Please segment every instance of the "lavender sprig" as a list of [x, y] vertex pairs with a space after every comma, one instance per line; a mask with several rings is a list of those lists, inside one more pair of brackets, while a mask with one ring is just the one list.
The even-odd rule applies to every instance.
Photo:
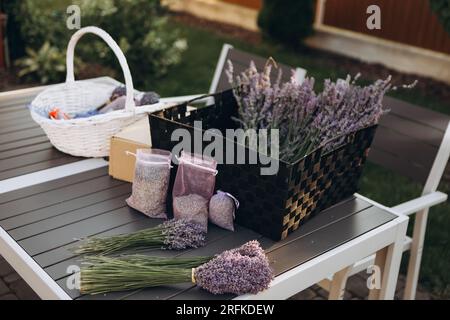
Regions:
[[143, 248], [147, 249], [154, 248], [181, 250], [188, 248], [197, 248], [204, 245], [206, 234], [203, 228], [197, 224], [186, 220], [181, 219], [179, 220], [170, 220], [155, 227], [131, 233], [103, 238], [92, 238], [88, 239], [77, 248], [75, 249], [75, 253], [80, 254], [108, 254], [127, 249], [136, 249]]

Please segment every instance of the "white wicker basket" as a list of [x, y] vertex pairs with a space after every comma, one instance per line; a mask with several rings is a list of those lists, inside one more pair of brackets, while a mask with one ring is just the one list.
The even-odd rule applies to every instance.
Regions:
[[[159, 103], [136, 108], [133, 95], [134, 91], [132, 79], [126, 59], [120, 48], [110, 35], [100, 28], [90, 26], [81, 29], [73, 34], [67, 48], [67, 75], [65, 83], [53, 86], [39, 94], [32, 102], [30, 108], [31, 116], [44, 130], [52, 144], [61, 151], [75, 156], [90, 157], [102, 157], [109, 156], [110, 138], [124, 127], [129, 125], [143, 117], [149, 112], [157, 111], [163, 108], [165, 104]], [[68, 114], [82, 113], [102, 105], [107, 101], [116, 86], [112, 84], [101, 84], [91, 81], [75, 81], [73, 69], [74, 49], [77, 42], [86, 33], [96, 34], [104, 40], [114, 52], [119, 61], [124, 74], [126, 90], [126, 98], [125, 109], [83, 118], [53, 120], [48, 117], [48, 112], [55, 107]]]

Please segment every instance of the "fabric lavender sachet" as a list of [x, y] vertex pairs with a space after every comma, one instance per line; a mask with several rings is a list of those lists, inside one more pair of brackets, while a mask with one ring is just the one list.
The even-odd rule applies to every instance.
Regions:
[[209, 221], [218, 226], [227, 230], [234, 231], [234, 226], [235, 210], [239, 207], [239, 203], [237, 199], [229, 193], [218, 190], [216, 194], [211, 197], [209, 204]]

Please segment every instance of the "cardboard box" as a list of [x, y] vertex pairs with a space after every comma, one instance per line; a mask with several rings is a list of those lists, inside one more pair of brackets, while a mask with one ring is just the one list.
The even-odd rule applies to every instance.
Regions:
[[127, 155], [126, 151], [136, 153], [136, 150], [142, 148], [151, 148], [151, 141], [148, 117], [144, 117], [144, 118], [125, 128], [111, 138], [109, 165], [109, 175], [117, 179], [129, 182], [132, 182], [134, 177], [135, 157], [131, 155]]

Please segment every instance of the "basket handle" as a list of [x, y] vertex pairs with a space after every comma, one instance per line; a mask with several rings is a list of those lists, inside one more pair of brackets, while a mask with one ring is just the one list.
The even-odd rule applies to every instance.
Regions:
[[88, 33], [92, 33], [103, 39], [113, 51], [118, 59], [124, 75], [126, 90], [126, 95], [125, 110], [128, 112], [135, 110], [134, 91], [133, 83], [130, 71], [125, 57], [122, 51], [114, 39], [105, 31], [95, 26], [89, 26], [80, 29], [73, 34], [70, 40], [67, 48], [66, 67], [67, 68], [66, 83], [72, 83], [75, 81], [74, 76], [74, 50], [77, 43], [82, 36]]

